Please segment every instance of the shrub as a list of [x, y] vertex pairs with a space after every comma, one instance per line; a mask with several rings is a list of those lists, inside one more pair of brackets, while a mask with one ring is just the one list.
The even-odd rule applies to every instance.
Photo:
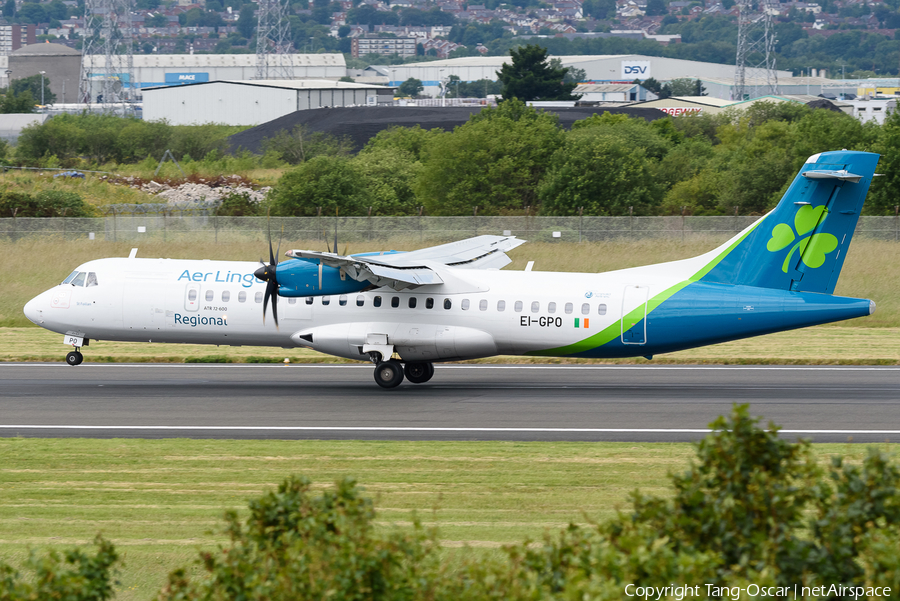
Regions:
[[12, 216], [15, 210], [15, 217], [93, 217], [93, 208], [84, 202], [80, 195], [72, 192], [46, 190], [33, 195], [17, 191], [7, 191], [0, 193], [0, 216]]

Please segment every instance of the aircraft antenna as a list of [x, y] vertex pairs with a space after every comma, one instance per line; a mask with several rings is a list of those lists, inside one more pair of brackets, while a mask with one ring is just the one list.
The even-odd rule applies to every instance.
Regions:
[[79, 101], [87, 103], [98, 102], [109, 110], [124, 113], [133, 113], [137, 86], [134, 68], [134, 44], [132, 18], [135, 0], [86, 0], [81, 69], [79, 88]]
[[[733, 100], [744, 100], [767, 94], [778, 94], [775, 46], [776, 42], [773, 18], [773, 14], [777, 14], [777, 3], [773, 0], [759, 0], [756, 4], [759, 10], [754, 10], [754, 2], [750, 0], [737, 0], [739, 11], [737, 49]], [[766, 84], [761, 85], [764, 79]]]
[[258, 0], [258, 8], [257, 44], [256, 48], [257, 58], [257, 68], [256, 79], [262, 80], [271, 79], [280, 79], [287, 80], [293, 78], [293, 45], [288, 17], [290, 10], [290, 0]]

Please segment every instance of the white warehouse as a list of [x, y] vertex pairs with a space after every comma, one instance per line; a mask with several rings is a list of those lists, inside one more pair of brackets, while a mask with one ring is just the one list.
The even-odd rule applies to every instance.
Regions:
[[[652, 77], [661, 82], [682, 78], [698, 79], [723, 78], [734, 80], [735, 66], [729, 65], [642, 55], [577, 55], [553, 57], [559, 58], [563, 66], [585, 70], [585, 81], [601, 83], [630, 83], [636, 79], [643, 80]], [[435, 96], [439, 94], [439, 81], [455, 74], [464, 82], [471, 82], [483, 79], [497, 81], [497, 74], [503, 64], [512, 61], [509, 56], [486, 56], [449, 59], [430, 62], [383, 66], [371, 66], [389, 78], [391, 86], [398, 86], [411, 77], [422, 81], [425, 95]], [[778, 79], [792, 76], [791, 71], [778, 71]]]
[[143, 89], [143, 119], [150, 121], [165, 120], [174, 125], [195, 125], [209, 123], [249, 126], [259, 125], [299, 110], [329, 107], [377, 106], [380, 96], [392, 101], [394, 89], [382, 86], [323, 80], [253, 80], [249, 81], [218, 81]]
[[[137, 87], [142, 88], [209, 82], [219, 80], [246, 80], [257, 79], [257, 58], [255, 54], [181, 54], [139, 55], [134, 56], [134, 75]], [[310, 78], [338, 80], [346, 75], [346, 65], [343, 54], [315, 54], [269, 55], [270, 69], [276, 66], [275, 62], [280, 61], [292, 75], [292, 79]], [[88, 58], [88, 69], [100, 75], [105, 64], [105, 56], [95, 55]], [[131, 82], [123, 81], [124, 87], [129, 87]], [[126, 74], [122, 74], [123, 80], [128, 78]]]

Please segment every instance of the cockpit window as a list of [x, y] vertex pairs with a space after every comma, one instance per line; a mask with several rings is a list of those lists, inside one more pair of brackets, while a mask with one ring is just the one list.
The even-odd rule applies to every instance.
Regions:
[[85, 272], [81, 272], [76, 275], [76, 277], [71, 281], [71, 285], [80, 287], [84, 285], [84, 283], [87, 273]]
[[85, 286], [88, 287], [97, 286], [98, 284], [97, 277], [95, 272], [89, 272], [87, 278]]
[[66, 277], [62, 284], [67, 284], [71, 282], [79, 272], [78, 271], [74, 271], [67, 277]]

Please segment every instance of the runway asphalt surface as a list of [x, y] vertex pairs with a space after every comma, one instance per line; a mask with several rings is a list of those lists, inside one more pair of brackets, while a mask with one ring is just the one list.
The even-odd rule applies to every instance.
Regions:
[[376, 386], [370, 365], [227, 365], [85, 364], [75, 367], [59, 364], [0, 364], [0, 437], [272, 438], [287, 439], [683, 441], [700, 439], [715, 416], [728, 413], [733, 403], [750, 403], [752, 413], [782, 426], [785, 437], [807, 437], [820, 442], [900, 442], [900, 368], [882, 367], [578, 366], [437, 365], [434, 378], [427, 384], [404, 384], [390, 391]]

